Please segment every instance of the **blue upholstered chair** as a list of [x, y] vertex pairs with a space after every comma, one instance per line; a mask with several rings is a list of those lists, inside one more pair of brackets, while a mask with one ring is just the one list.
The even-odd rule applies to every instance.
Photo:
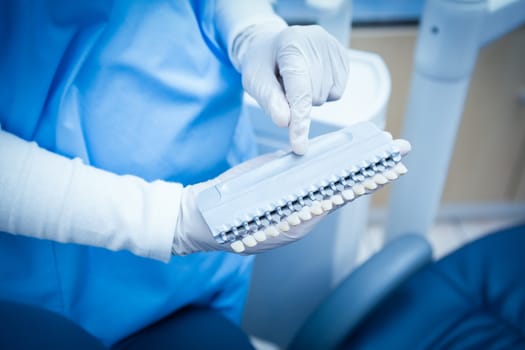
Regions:
[[324, 301], [303, 326], [289, 347], [293, 349], [525, 349], [525, 224], [497, 232], [466, 245], [437, 262], [431, 262], [431, 249], [422, 236], [408, 235], [393, 241], [355, 271]]

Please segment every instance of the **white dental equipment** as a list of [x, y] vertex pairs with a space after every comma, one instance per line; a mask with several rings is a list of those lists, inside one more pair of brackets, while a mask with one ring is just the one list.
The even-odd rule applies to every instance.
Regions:
[[260, 167], [227, 180], [201, 192], [198, 198], [198, 206], [216, 241], [221, 244], [230, 244], [232, 249], [237, 252], [242, 252], [246, 249], [289, 230], [291, 226], [295, 226], [314, 217], [334, 210], [362, 195], [369, 194], [408, 171], [400, 161], [402, 157], [410, 150], [410, 144], [404, 140], [393, 140], [389, 133], [383, 132], [370, 122], [363, 122], [347, 128], [315, 138], [310, 141], [308, 154], [299, 157], [291, 152], [280, 151], [276, 158]]
[[[415, 149], [407, 163], [411, 171], [410, 175], [393, 186], [386, 229], [386, 238], [391, 239], [408, 232], [428, 232], [438, 210], [457, 133], [472, 74], [480, 47], [507, 33], [525, 22], [525, 0], [427, 0], [423, 14], [415, 51], [411, 88], [402, 136], [411, 141]], [[428, 159], [432, 159], [432, 167], [428, 166]], [[418, 191], [410, 190], [418, 187]]]

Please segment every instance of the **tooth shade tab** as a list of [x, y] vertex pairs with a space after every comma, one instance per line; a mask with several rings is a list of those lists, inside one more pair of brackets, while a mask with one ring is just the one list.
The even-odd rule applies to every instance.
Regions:
[[394, 146], [399, 152], [402, 156], [406, 155], [411, 150], [411, 146], [409, 142], [405, 140], [401, 139], [396, 139], [398, 140], [394, 140]]
[[278, 230], [282, 232], [288, 232], [290, 230], [290, 226], [288, 222], [284, 220], [280, 222], [277, 225]]
[[299, 211], [298, 215], [301, 220], [304, 221], [310, 220], [312, 217], [312, 215], [310, 211], [310, 207], [305, 207], [300, 211]]
[[332, 198], [332, 203], [335, 205], [340, 205], [344, 204], [344, 201], [342, 196], [338, 194], [339, 195], [334, 195]]
[[233, 251], [237, 253], [243, 253], [241, 252], [245, 251], [245, 247], [242, 241], [238, 240], [239, 241], [235, 241], [230, 245]]
[[310, 210], [312, 214], [318, 216], [322, 214], [323, 213], [323, 209], [321, 203], [322, 202], [317, 201], [313, 201], [311, 205]]
[[394, 169], [399, 175], [403, 175], [407, 173], [408, 170], [407, 169], [402, 163], [399, 163], [395, 165]]
[[389, 180], [391, 181], [395, 180], [399, 177], [397, 173], [394, 170], [390, 169], [384, 172], [384, 176]]
[[258, 242], [262, 242], [266, 240], [267, 239], [266, 234], [262, 231], [256, 231], [253, 235], [253, 236]]
[[380, 174], [376, 174], [373, 178], [374, 182], [375, 182], [379, 185], [383, 185], [387, 183], [388, 181], [388, 180], [384, 175]]
[[278, 230], [275, 226], [271, 225], [272, 226], [268, 226], [264, 231], [264, 232], [267, 236], [274, 237], [278, 236], [280, 234]]
[[378, 186], [377, 185], [372, 179], [366, 179], [363, 184], [365, 188], [369, 190], [373, 190], [377, 189]]
[[253, 247], [258, 244], [257, 243], [256, 239], [251, 235], [248, 235], [244, 237], [243, 236], [242, 241], [246, 247]]
[[301, 222], [300, 218], [299, 217], [298, 213], [292, 213], [291, 215], [287, 217], [287, 222], [292, 226], [296, 226], [300, 224]]
[[332, 201], [328, 199], [327, 200], [323, 200], [321, 203], [321, 206], [324, 211], [328, 211], [332, 209], [333, 207]]
[[355, 197], [355, 196], [354, 192], [350, 189], [346, 190], [345, 189], [342, 193], [343, 198], [347, 201], [350, 201], [354, 199]]
[[359, 196], [364, 194], [366, 193], [366, 189], [365, 188], [362, 184], [358, 183], [357, 184], [353, 186], [353, 190], [355, 194]]

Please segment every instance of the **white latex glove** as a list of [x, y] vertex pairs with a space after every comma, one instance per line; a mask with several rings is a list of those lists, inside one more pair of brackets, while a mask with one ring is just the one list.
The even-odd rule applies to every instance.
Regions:
[[348, 75], [348, 58], [346, 50], [338, 41], [318, 25], [288, 27], [284, 24], [272, 23], [249, 26], [234, 39], [232, 51], [232, 60], [237, 69], [241, 72], [243, 87], [252, 96], [279, 127], [289, 127], [289, 137], [292, 149], [296, 154], [304, 154], [307, 149], [311, 107], [340, 98], [344, 92]]
[[[212, 180], [194, 185], [184, 187], [182, 191], [180, 209], [178, 217], [173, 245], [173, 253], [177, 255], [185, 255], [196, 252], [203, 251], [214, 251], [219, 250], [233, 252], [229, 244], [218, 244], [213, 237], [197, 206], [197, 197], [200, 192], [220, 182], [249, 170], [257, 167], [274, 158], [275, 154], [268, 154], [253, 159], [247, 162], [241, 164], [231, 169]], [[276, 237], [269, 237], [263, 242], [258, 242], [256, 246], [247, 248], [242, 254], [253, 254], [263, 252], [298, 240], [307, 234], [325, 215], [324, 214], [313, 218], [296, 226], [292, 226], [290, 230], [286, 232], [282, 232]]]

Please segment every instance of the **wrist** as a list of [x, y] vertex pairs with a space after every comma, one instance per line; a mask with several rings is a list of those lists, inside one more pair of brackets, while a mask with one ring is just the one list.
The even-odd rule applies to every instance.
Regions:
[[182, 189], [180, 199], [180, 205], [177, 217], [174, 236], [172, 244], [172, 254], [182, 256], [198, 252], [219, 250], [220, 248], [214, 239], [211, 232], [203, 218], [198, 208], [197, 201], [198, 193], [204, 189], [215, 184], [214, 180], [187, 186]]

